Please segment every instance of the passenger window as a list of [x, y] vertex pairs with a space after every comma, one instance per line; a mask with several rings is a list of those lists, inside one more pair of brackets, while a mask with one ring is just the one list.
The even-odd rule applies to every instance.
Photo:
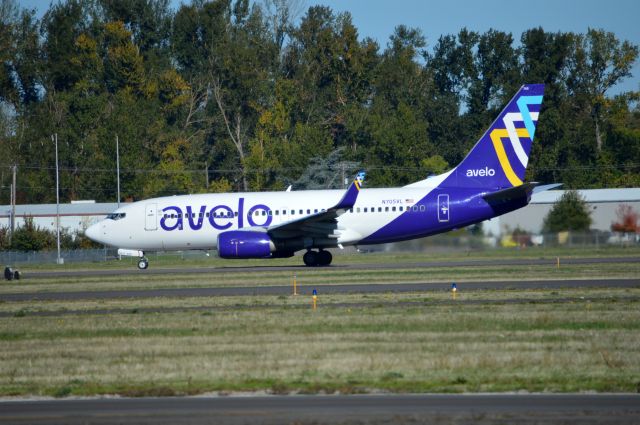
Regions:
[[295, 210], [291, 210], [291, 215], [295, 215]]
[[353, 213], [353, 208], [351, 208], [347, 211], [349, 211], [349, 213]]
[[279, 210], [275, 210], [275, 215], [279, 215]]
[[389, 207], [385, 207], [385, 212], [388, 212], [389, 211]]
[[393, 213], [394, 212], [396, 211], [396, 207], [394, 205], [392, 208]]
[[301, 215], [304, 213], [302, 209], [300, 209], [299, 212], [300, 216]]
[[309, 209], [307, 209], [307, 214], [310, 214], [311, 212], [311, 210]]
[[399, 207], [399, 211], [403, 211], [403, 208], [405, 207], [401, 206]]
[[262, 215], [265, 216], [266, 215], [266, 211], [264, 210], [262, 210]]
[[426, 208], [424, 205], [420, 205], [420, 211], [425, 211], [425, 207]]
[[273, 215], [273, 211], [269, 210], [268, 213], [269, 216], [272, 216]]
[[359, 213], [360, 213], [360, 208], [358, 208], [360, 207], [356, 208], [356, 212]]
[[373, 213], [375, 212], [375, 207], [372, 207], [370, 211]]
[[314, 213], [318, 213], [318, 209], [316, 209], [315, 208]]
[[382, 212], [382, 207], [378, 207], [378, 212]]
[[363, 212], [366, 212], [364, 213], [368, 212], [368, 211], [367, 207], [364, 207]]

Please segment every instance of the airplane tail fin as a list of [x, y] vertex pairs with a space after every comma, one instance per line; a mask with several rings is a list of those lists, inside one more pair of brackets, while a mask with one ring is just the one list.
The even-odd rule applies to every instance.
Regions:
[[506, 188], [520, 186], [523, 182], [544, 93], [544, 84], [529, 84], [523, 85], [464, 159], [453, 171], [451, 178], [455, 179], [456, 186], [474, 188]]

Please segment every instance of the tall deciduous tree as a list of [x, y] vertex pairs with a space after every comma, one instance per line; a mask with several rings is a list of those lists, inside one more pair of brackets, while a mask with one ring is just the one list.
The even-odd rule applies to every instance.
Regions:
[[586, 35], [574, 35], [572, 47], [573, 53], [570, 57], [571, 63], [571, 71], [568, 77], [568, 86], [575, 95], [586, 95], [585, 103], [589, 108], [595, 127], [595, 135], [597, 150], [602, 151], [603, 140], [601, 129], [602, 113], [607, 104], [606, 92], [623, 78], [630, 76], [632, 67], [638, 57], [638, 47], [627, 41], [621, 41], [611, 32], [607, 32], [603, 30], [589, 29]]

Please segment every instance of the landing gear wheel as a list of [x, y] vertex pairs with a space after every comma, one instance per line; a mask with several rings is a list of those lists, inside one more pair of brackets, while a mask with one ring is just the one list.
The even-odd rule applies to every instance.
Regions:
[[321, 250], [318, 254], [318, 265], [323, 266], [327, 266], [331, 264], [332, 260], [332, 254], [328, 251]]
[[137, 265], [140, 270], [144, 270], [148, 268], [148, 261], [147, 259], [143, 257], [142, 259], [141, 257]]
[[309, 250], [304, 254], [303, 259], [304, 262], [306, 266], [313, 267], [318, 265], [319, 253], [314, 251]]

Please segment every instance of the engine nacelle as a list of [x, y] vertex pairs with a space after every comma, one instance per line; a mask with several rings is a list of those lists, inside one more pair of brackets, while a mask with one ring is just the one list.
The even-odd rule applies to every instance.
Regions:
[[218, 234], [217, 244], [219, 257], [227, 259], [233, 259], [266, 258], [270, 258], [275, 250], [275, 246], [268, 234], [262, 232], [246, 231], [229, 231]]

